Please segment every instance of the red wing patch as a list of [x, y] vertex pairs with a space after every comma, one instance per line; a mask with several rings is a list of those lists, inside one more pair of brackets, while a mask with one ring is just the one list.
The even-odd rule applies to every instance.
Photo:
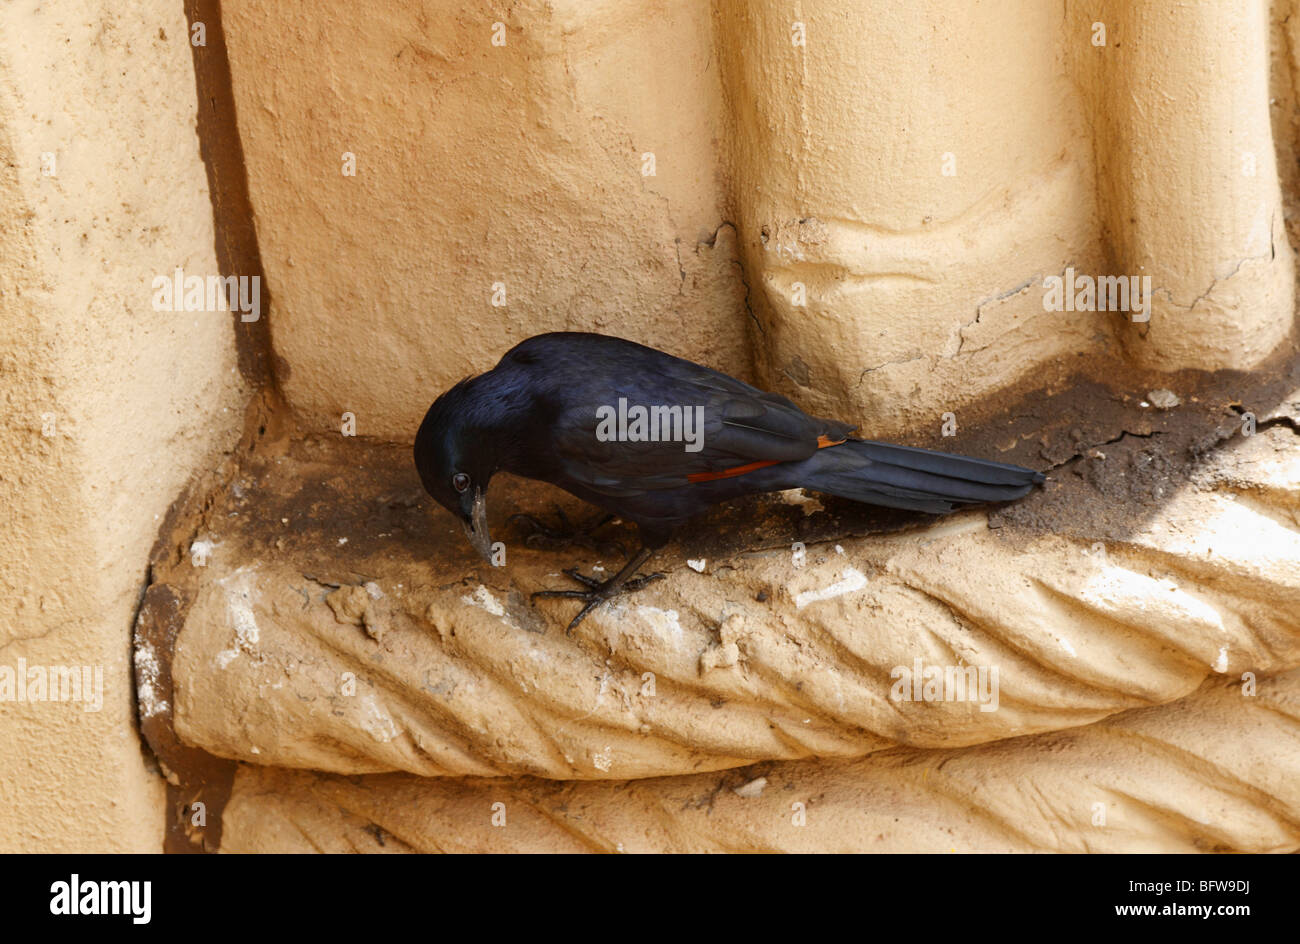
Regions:
[[[688, 481], [692, 483], [706, 482], [734, 477], [769, 466], [780, 464], [780, 460], [765, 460], [751, 463], [718, 471], [687, 474]], [[833, 440], [823, 435], [818, 437], [818, 449], [827, 448], [841, 444], [848, 439]]]

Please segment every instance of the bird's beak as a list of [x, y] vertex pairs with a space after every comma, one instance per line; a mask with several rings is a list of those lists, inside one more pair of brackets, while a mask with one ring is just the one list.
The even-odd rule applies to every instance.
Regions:
[[492, 545], [488, 528], [486, 501], [481, 491], [476, 487], [469, 520], [463, 523], [469, 541], [486, 562], [492, 563]]

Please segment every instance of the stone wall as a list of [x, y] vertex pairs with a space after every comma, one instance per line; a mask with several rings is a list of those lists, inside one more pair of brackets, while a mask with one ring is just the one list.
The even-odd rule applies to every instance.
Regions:
[[[1293, 331], [1299, 21], [1289, 0], [1190, 5], [1157, 0], [979, 5], [848, 0], [529, 0], [508, 4], [407, 0], [386, 4], [146, 0], [124, 13], [98, 0], [14, 1], [0, 9], [0, 376], [7, 419], [0, 459], [0, 697], [5, 666], [101, 668], [103, 707], [0, 699], [0, 849], [444, 850], [971, 849], [1293, 851], [1300, 847], [1295, 672], [1300, 663], [1300, 362]], [[482, 566], [413, 474], [408, 445], [432, 398], [529, 335], [562, 328], [619, 334], [728, 371], [882, 437], [1046, 470], [1048, 485], [1018, 505], [931, 520], [792, 493], [718, 508], [655, 559], [668, 577], [565, 635], [562, 605], [528, 601], [565, 566], [618, 565], [626, 530], [574, 551], [531, 546], [506, 517], [579, 504], [535, 483], [494, 483], [494, 528], [510, 550], [506, 568]], [[259, 279], [257, 319], [204, 304], [160, 311], [155, 279], [182, 274]], [[998, 702], [897, 697], [896, 681], [916, 666], [999, 668]], [[1053, 282], [1118, 276], [1143, 293], [1114, 311]]]
[[130, 630], [148, 575], [148, 556], [170, 507], [189, 482], [239, 437], [248, 391], [237, 369], [229, 312], [155, 311], [153, 281], [158, 276], [217, 274], [211, 202], [195, 129], [196, 101], [187, 22], [178, 2], [155, 0], [129, 5], [77, 0], [66, 3], [15, 2], [0, 8], [0, 333], [0, 381], [5, 415], [0, 452], [0, 601], [0, 667], [25, 668], [31, 684], [57, 667], [86, 667], [103, 701], [19, 701], [17, 690], [0, 702], [0, 846], [9, 851], [160, 851], [164, 824], [163, 782], [140, 744], [132, 679]]

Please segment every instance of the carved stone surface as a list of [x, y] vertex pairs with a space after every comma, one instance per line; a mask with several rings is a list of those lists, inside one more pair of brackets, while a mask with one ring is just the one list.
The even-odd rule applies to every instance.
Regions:
[[1094, 852], [1280, 852], [1300, 846], [1300, 671], [1259, 680], [1254, 696], [1237, 681], [1219, 678], [1177, 704], [1129, 711], [1086, 727], [959, 750], [890, 749], [856, 761], [763, 764], [741, 771], [617, 783], [559, 783], [536, 780], [429, 780], [402, 774], [353, 778], [248, 766], [240, 769], [226, 813], [226, 851], [653, 852], [755, 851]]
[[[1202, 461], [1171, 478], [1169, 466], [1206, 418], [1192, 410], [1145, 436], [1125, 435], [1064, 462], [1041, 494], [992, 515], [972, 511], [944, 519], [884, 518], [885, 533], [855, 537], [849, 510], [791, 494], [722, 508], [662, 556], [669, 578], [595, 614], [569, 639], [562, 630], [570, 608], [526, 601], [531, 590], [556, 585], [560, 567], [592, 558], [592, 551], [543, 551], [508, 542], [505, 568], [476, 565], [447, 515], [428, 517], [400, 457], [349, 470], [335, 446], [305, 444], [248, 472], [207, 519], [214, 548], [204, 568], [182, 562], [172, 573], [189, 604], [173, 655], [175, 727], [182, 740], [220, 756], [252, 763], [351, 774], [400, 770], [424, 776], [530, 775], [563, 780], [621, 780], [740, 767], [757, 761], [860, 757], [892, 747], [952, 748], [1083, 726], [1122, 711], [1184, 699], [1212, 677], [1279, 673], [1300, 665], [1300, 474], [1294, 429], [1277, 421], [1243, 437], [1231, 423]], [[499, 526], [510, 511], [543, 508], [550, 490], [522, 484], [493, 490]], [[1073, 531], [1099, 496], [1106, 511], [1092, 521], [1103, 541]], [[1165, 482], [1171, 492], [1151, 508], [1138, 501], [1144, 483]], [[931, 667], [954, 680], [928, 692], [923, 683]], [[953, 692], [963, 677], [987, 688]], [[790, 547], [803, 536], [803, 562]], [[1108, 475], [1132, 491], [1118, 495]]]
[[[785, 1], [524, 0], [503, 13], [490, 42], [477, 14], [451, 17], [433, 0], [399, 2], [383, 16], [334, 0], [321, 9], [252, 3], [223, 10], [257, 237], [275, 298], [276, 389], [296, 430], [263, 441], [155, 569], [140, 633], [159, 662], [143, 728], [162, 756], [212, 753], [235, 782], [219, 843], [223, 849], [1297, 849], [1295, 672], [1300, 664], [1300, 369], [1294, 342], [1295, 48], [1294, 4], [1114, 4], [1100, 25], [1085, 8], [1020, 0], [990, 7], [827, 0], [793, 14]], [[432, 396], [530, 334], [561, 327], [616, 333], [718, 366], [879, 437], [1046, 468], [1049, 485], [1016, 505], [934, 521], [796, 493], [735, 503], [694, 522], [653, 562], [669, 576], [563, 634], [572, 604], [528, 601], [570, 566], [618, 567], [634, 536], [614, 525], [588, 550], [529, 546], [509, 514], [544, 515], [556, 492], [530, 484], [494, 482], [492, 524], [507, 553], [500, 570], [474, 561], [457, 527], [421, 493], [405, 446]], [[1073, 274], [1143, 285], [1140, 303], [1062, 305], [1048, 282]], [[331, 60], [367, 68], [292, 67], [304, 29]], [[341, 415], [381, 442], [336, 436]]]

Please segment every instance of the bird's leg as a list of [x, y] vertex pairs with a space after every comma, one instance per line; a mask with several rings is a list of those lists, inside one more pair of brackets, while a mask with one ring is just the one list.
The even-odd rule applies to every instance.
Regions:
[[608, 513], [586, 526], [571, 524], [563, 509], [556, 504], [555, 509], [559, 524], [555, 527], [548, 526], [534, 516], [521, 513], [510, 515], [509, 522], [521, 521], [530, 531], [525, 540], [526, 545], [533, 548], [541, 547], [548, 549], [577, 545], [599, 553], [610, 553], [616, 549], [620, 555], [626, 552], [618, 541], [602, 541], [594, 537], [595, 533], [615, 517]]
[[654, 580], [661, 579], [666, 575], [657, 572], [638, 577], [632, 576], [654, 553], [654, 549], [643, 546], [624, 566], [616, 575], [603, 581], [583, 575], [574, 568], [563, 571], [567, 575], [586, 586], [588, 590], [542, 590], [531, 594], [531, 599], [559, 597], [585, 600], [585, 605], [566, 628], [566, 635], [570, 635], [575, 627], [595, 608], [617, 596], [639, 590]]

